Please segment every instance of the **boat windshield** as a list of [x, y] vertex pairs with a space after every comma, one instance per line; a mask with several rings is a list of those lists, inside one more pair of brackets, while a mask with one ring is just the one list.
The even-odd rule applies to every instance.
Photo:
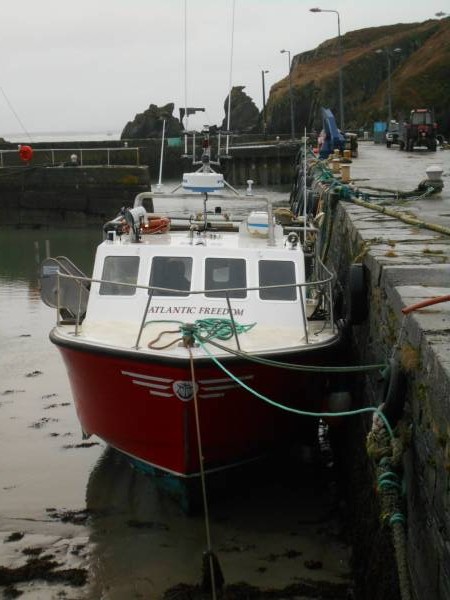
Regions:
[[191, 288], [192, 265], [193, 259], [190, 257], [157, 256], [153, 257], [149, 284], [150, 288], [156, 287], [180, 290], [176, 292], [154, 289], [153, 295], [158, 296], [188, 296]]
[[[246, 263], [245, 259], [223, 258], [207, 258], [205, 261], [205, 291], [205, 296], [210, 297], [226, 297], [227, 295], [231, 298], [243, 298], [247, 297]], [[224, 290], [222, 291], [213, 291], [215, 290]], [[242, 288], [240, 289], [232, 289], [234, 288]], [[228, 292], [225, 290], [232, 290]]]
[[138, 256], [107, 256], [104, 261], [102, 276], [102, 280], [106, 280], [101, 283], [99, 291], [100, 295], [113, 295], [130, 296], [136, 294], [136, 288], [134, 286], [137, 282], [140, 261]]
[[259, 293], [261, 300], [289, 300], [293, 301], [297, 299], [297, 292], [295, 274], [295, 264], [291, 261], [269, 260], [261, 260], [259, 263], [259, 283], [262, 288], [265, 286], [282, 286], [292, 284], [292, 287], [280, 287], [260, 289]]

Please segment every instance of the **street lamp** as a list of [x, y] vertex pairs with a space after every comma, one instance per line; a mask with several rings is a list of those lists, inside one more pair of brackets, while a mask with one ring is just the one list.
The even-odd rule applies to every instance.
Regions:
[[290, 109], [291, 131], [291, 139], [294, 140], [295, 138], [294, 117], [293, 102], [292, 79], [291, 59], [291, 55], [289, 50], [281, 49], [280, 53], [288, 53], [289, 71], [289, 85], [290, 105]]
[[310, 12], [317, 13], [325, 12], [330, 13], [334, 13], [337, 15], [338, 25], [338, 59], [339, 63], [338, 67], [339, 71], [339, 100], [340, 122], [340, 128], [343, 133], [345, 126], [344, 112], [343, 97], [343, 85], [342, 62], [342, 47], [341, 43], [340, 22], [340, 13], [336, 10], [323, 9], [316, 7], [310, 9]]
[[400, 48], [396, 48], [392, 50], [385, 48], [383, 49], [379, 49], [375, 51], [377, 54], [381, 54], [385, 53], [387, 57], [387, 85], [388, 91], [387, 89], [388, 101], [388, 125], [392, 119], [392, 103], [391, 80], [391, 58], [393, 57], [393, 53], [399, 53], [403, 50]]
[[267, 124], [266, 117], [266, 107], [265, 86], [265, 74], [269, 72], [268, 70], [263, 70], [261, 71], [262, 81], [262, 88], [263, 110], [263, 133], [265, 137], [266, 135], [266, 128]]

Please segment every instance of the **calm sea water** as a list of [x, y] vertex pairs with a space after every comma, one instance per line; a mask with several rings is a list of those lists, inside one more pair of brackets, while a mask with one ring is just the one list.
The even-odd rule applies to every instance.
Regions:
[[[136, 471], [117, 453], [109, 452], [101, 441], [92, 437], [84, 447], [64, 366], [56, 348], [49, 341], [48, 334], [55, 322], [55, 312], [40, 301], [37, 277], [37, 263], [44, 257], [47, 239], [53, 255], [64, 254], [90, 275], [95, 248], [102, 237], [99, 231], [49, 230], [42, 231], [0, 230], [0, 566], [17, 566], [25, 562], [24, 549], [40, 548], [66, 567], [87, 568], [89, 582], [81, 588], [41, 581], [17, 584], [27, 599], [59, 598], [62, 591], [65, 598], [119, 600], [138, 598], [160, 598], [166, 589], [180, 582], [198, 583], [201, 576], [202, 554], [206, 547], [203, 515], [186, 517], [178, 504], [159, 487], [158, 481]], [[214, 549], [219, 558], [227, 583], [245, 581], [256, 586], [281, 588], [303, 577], [343, 582], [348, 574], [348, 547], [338, 539], [339, 523], [333, 519], [335, 500], [329, 470], [310, 470], [280, 473], [276, 465], [271, 471], [261, 472], [236, 484], [226, 496], [211, 503], [211, 535]], [[324, 566], [312, 572], [305, 567], [305, 561], [316, 561]], [[21, 541], [5, 542], [12, 532], [25, 534]]]

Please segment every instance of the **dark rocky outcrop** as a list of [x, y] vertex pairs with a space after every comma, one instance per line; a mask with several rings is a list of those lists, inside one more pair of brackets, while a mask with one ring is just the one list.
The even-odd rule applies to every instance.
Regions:
[[[429, 108], [434, 110], [440, 133], [450, 134], [450, 17], [441, 20], [431, 19], [421, 23], [397, 24], [363, 29], [349, 32], [341, 37], [345, 124], [346, 128], [371, 130], [375, 120], [387, 120], [388, 92], [387, 51], [391, 51], [391, 93], [393, 118], [407, 116], [412, 108]], [[294, 111], [295, 133], [299, 136], [305, 127], [309, 131], [322, 128], [320, 106], [329, 107], [339, 120], [339, 55], [337, 37], [324, 42], [316, 48], [293, 57], [291, 74]], [[172, 114], [174, 107], [172, 103], [159, 108], [154, 105], [126, 125], [121, 138], [137, 138], [160, 137], [162, 129], [162, 119], [166, 117], [166, 132], [168, 136], [180, 136], [181, 124]], [[272, 85], [266, 107], [267, 132], [274, 134], [291, 133], [290, 114], [289, 76]], [[231, 110], [230, 129], [237, 133], [262, 133], [262, 118], [254, 102], [244, 91], [245, 86], [234, 86], [231, 92]], [[225, 116], [221, 128], [227, 129], [228, 96], [224, 103]]]
[[158, 108], [155, 104], [150, 104], [149, 108], [145, 111], [136, 115], [133, 121], [128, 122], [121, 134], [121, 139], [140, 139], [154, 137], [161, 137], [163, 126], [163, 121], [166, 120], [165, 133], [166, 137], [175, 137], [180, 135], [182, 129], [179, 120], [173, 116], [174, 107], [174, 103], [169, 103], [164, 106]]
[[[230, 95], [231, 99], [230, 129], [234, 132], [245, 133], [251, 133], [259, 130], [260, 114], [253, 100], [244, 92], [245, 86], [234, 86], [231, 91]], [[224, 103], [225, 117], [222, 123], [222, 129], [227, 130], [228, 108], [228, 95]]]

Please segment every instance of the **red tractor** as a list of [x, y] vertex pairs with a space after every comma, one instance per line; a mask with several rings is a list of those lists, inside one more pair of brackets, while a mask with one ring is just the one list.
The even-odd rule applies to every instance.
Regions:
[[421, 146], [426, 146], [429, 151], [436, 151], [437, 145], [436, 133], [437, 131], [437, 125], [434, 121], [433, 116], [431, 111], [427, 109], [412, 109], [410, 115], [410, 120], [401, 125], [399, 135], [399, 145], [401, 150], [413, 151], [414, 147]]

